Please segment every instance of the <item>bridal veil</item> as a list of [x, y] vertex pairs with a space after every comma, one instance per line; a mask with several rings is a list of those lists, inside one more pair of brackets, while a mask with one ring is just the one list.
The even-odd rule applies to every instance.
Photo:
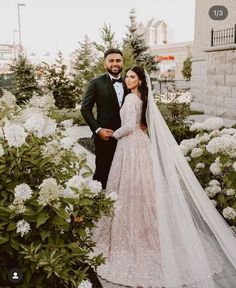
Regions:
[[182, 153], [182, 152], [171, 133], [154, 101], [151, 86], [149, 75], [145, 72], [147, 82], [149, 90], [148, 99], [148, 103], [146, 115], [149, 135], [152, 145], [152, 156], [154, 168], [156, 196], [156, 200], [158, 215], [159, 234], [161, 263], [161, 271], [157, 271], [160, 275], [161, 283], [160, 287], [173, 288], [187, 287], [202, 288], [215, 288], [217, 287], [232, 288], [236, 286], [232, 280], [232, 275], [236, 274], [236, 239], [230, 228], [213, 205], [198, 181]]

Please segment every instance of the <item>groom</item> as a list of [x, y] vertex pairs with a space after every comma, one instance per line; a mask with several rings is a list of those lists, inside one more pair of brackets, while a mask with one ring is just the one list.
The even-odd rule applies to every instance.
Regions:
[[[111, 48], [104, 53], [104, 66], [107, 72], [107, 73], [91, 80], [89, 83], [82, 102], [81, 111], [82, 115], [94, 134], [95, 152], [96, 159], [95, 160], [96, 167], [93, 179], [102, 182], [102, 188], [105, 189], [110, 168], [116, 147], [117, 141], [111, 137], [112, 132], [121, 126], [121, 122], [119, 113], [125, 97], [129, 93], [124, 81], [120, 76], [123, 66], [123, 57], [122, 52], [118, 49]], [[92, 111], [95, 104], [97, 109], [97, 115], [96, 120]]]

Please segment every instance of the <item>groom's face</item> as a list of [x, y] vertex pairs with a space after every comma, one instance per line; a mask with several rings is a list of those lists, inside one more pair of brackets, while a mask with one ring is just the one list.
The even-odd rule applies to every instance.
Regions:
[[116, 53], [112, 53], [107, 55], [104, 62], [104, 66], [107, 71], [108, 72], [112, 75], [114, 76], [118, 76], [122, 70], [123, 66], [123, 58], [120, 54]]

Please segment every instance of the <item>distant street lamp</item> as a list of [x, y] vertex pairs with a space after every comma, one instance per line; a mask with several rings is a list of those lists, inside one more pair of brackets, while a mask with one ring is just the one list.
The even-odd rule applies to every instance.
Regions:
[[18, 10], [18, 21], [19, 35], [19, 40], [20, 48], [22, 49], [21, 34], [21, 28], [20, 13], [20, 7], [24, 7], [26, 5], [23, 3], [19, 3], [17, 4]]
[[13, 30], [13, 43], [12, 47], [13, 51], [13, 56], [15, 60], [16, 56], [16, 50], [17, 48], [16, 43], [16, 39], [15, 34], [19, 32], [18, 30]]

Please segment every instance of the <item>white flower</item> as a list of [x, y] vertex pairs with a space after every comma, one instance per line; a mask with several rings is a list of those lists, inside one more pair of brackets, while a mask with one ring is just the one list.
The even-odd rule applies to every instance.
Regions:
[[26, 208], [22, 200], [18, 198], [15, 198], [13, 202], [13, 204], [9, 205], [9, 209], [13, 211], [17, 214], [21, 214], [25, 212], [26, 210]]
[[62, 123], [65, 128], [65, 129], [69, 129], [68, 128], [73, 126], [73, 119], [68, 119], [63, 121], [62, 120], [61, 125]]
[[53, 140], [48, 142], [43, 146], [41, 151], [42, 151], [43, 156], [49, 156], [58, 154], [59, 150], [60, 150], [60, 146], [58, 141], [57, 140]]
[[10, 91], [4, 90], [4, 94], [3, 95], [0, 99], [0, 104], [5, 103], [11, 108], [13, 108], [16, 104], [16, 99], [15, 97]]
[[194, 158], [201, 156], [203, 154], [203, 150], [200, 148], [194, 148], [191, 153], [191, 157]]
[[220, 131], [220, 135], [226, 134], [230, 135], [234, 135], [236, 133], [236, 129], [234, 128], [224, 128], [224, 129]]
[[32, 107], [27, 107], [26, 109], [22, 110], [21, 109], [20, 116], [20, 121], [23, 123], [33, 116], [37, 114], [41, 113], [40, 109]]
[[191, 160], [191, 158], [187, 156], [185, 157], [186, 161], [190, 162]]
[[198, 169], [205, 168], [205, 164], [203, 163], [197, 163], [196, 168]]
[[214, 179], [210, 181], [209, 184], [211, 186], [219, 186], [220, 184], [218, 180]]
[[217, 205], [217, 201], [213, 199], [212, 198], [211, 202], [215, 207]]
[[108, 194], [107, 197], [111, 198], [112, 201], [116, 201], [118, 197], [118, 194], [116, 192], [112, 192]]
[[101, 182], [100, 182], [96, 180], [89, 180], [91, 181], [87, 181], [87, 183], [86, 183], [88, 188], [90, 189], [92, 193], [96, 195], [102, 190], [102, 186]]
[[199, 144], [199, 140], [195, 138], [191, 138], [193, 139], [186, 139], [181, 141], [180, 145], [179, 145], [185, 156], [186, 156], [188, 152], [189, 152]]
[[19, 147], [23, 145], [27, 136], [27, 134], [22, 126], [18, 124], [11, 123], [7, 123], [3, 128], [6, 140], [7, 140], [9, 146], [12, 147]]
[[228, 207], [223, 209], [223, 214], [224, 218], [231, 220], [233, 220], [236, 216], [236, 211], [235, 209], [231, 207]]
[[16, 231], [17, 233], [21, 233], [21, 237], [22, 237], [26, 234], [28, 234], [28, 233], [31, 229], [30, 230], [30, 226], [28, 222], [24, 220], [21, 220], [17, 222], [16, 227], [17, 228]]
[[202, 123], [197, 122], [193, 124], [192, 124], [190, 128], [190, 131], [202, 130], [203, 128], [202, 127]]
[[234, 162], [232, 166], [235, 171], [236, 171], [236, 162]]
[[210, 141], [206, 147], [207, 151], [211, 153], [211, 154], [224, 153], [228, 154], [231, 157], [236, 157], [236, 139], [235, 139], [230, 136], [228, 137], [218, 137], [214, 138], [211, 140]]
[[77, 288], [92, 288], [92, 286], [91, 282], [87, 280], [83, 280], [78, 286]]
[[34, 134], [40, 138], [45, 137], [47, 137], [55, 133], [57, 125], [56, 124], [55, 120], [52, 119], [41, 113], [37, 113], [33, 115], [28, 119], [27, 119], [24, 125], [25, 129], [29, 131], [29, 132], [33, 132]]
[[206, 133], [204, 133], [204, 134], [200, 136], [201, 135], [197, 134], [196, 139], [197, 139], [201, 142], [199, 143], [208, 143], [206, 142], [210, 141], [210, 136]]
[[5, 152], [4, 151], [2, 144], [0, 144], [0, 157], [4, 155]]
[[218, 130], [214, 130], [209, 133], [210, 138], [211, 138], [215, 137], [220, 136], [220, 131]]
[[32, 191], [30, 187], [27, 184], [23, 183], [24, 184], [17, 185], [15, 188], [15, 198], [17, 198], [23, 201], [30, 199], [32, 195]]
[[31, 98], [29, 102], [29, 104], [30, 106], [37, 107], [44, 110], [48, 110], [52, 107], [53, 109], [55, 106], [55, 100], [53, 96], [48, 94], [43, 96], [38, 96], [34, 94]]
[[219, 130], [223, 125], [223, 120], [221, 118], [217, 117], [213, 118], [210, 118], [204, 121], [203, 124], [203, 128], [210, 131], [213, 130]]
[[66, 183], [66, 185], [69, 189], [69, 187], [73, 187], [79, 189], [83, 188], [82, 187], [86, 182], [86, 181], [83, 177], [78, 175], [74, 175], [73, 177], [69, 179]]
[[210, 170], [212, 174], [216, 175], [220, 175], [222, 171], [221, 170], [222, 164], [220, 163], [212, 163], [210, 166]]
[[228, 196], [231, 196], [235, 194], [235, 190], [233, 189], [228, 189], [224, 191], [224, 194]]
[[45, 122], [42, 133], [42, 137], [47, 137], [53, 135], [55, 133], [57, 126], [56, 122], [55, 120], [50, 118], [46, 116], [45, 117]]
[[199, 122], [194, 123], [190, 128], [190, 131], [202, 130], [206, 130], [210, 131], [213, 130], [217, 130], [221, 127], [223, 126], [223, 120], [221, 118], [217, 117], [215, 118], [210, 118], [206, 120], [202, 123], [197, 123]]
[[68, 204], [65, 208], [65, 212], [69, 214], [71, 214], [74, 210], [74, 209], [72, 204]]
[[77, 194], [69, 188], [67, 186], [67, 188], [63, 190], [62, 196], [65, 198], [73, 198], [71, 199], [75, 198], [79, 199], [79, 195]]
[[59, 199], [62, 195], [61, 190], [56, 181], [54, 178], [49, 178], [44, 180], [43, 181], [39, 187], [40, 189], [38, 201], [39, 205], [43, 205], [44, 206], [53, 204], [55, 204], [51, 202], [58, 201]]
[[62, 138], [60, 141], [60, 145], [63, 149], [68, 150], [72, 147], [74, 143], [73, 139], [72, 139], [69, 137], [64, 137], [66, 138]]
[[215, 185], [213, 186], [207, 187], [206, 186], [205, 191], [210, 199], [211, 198], [212, 198], [216, 196], [216, 194], [220, 193], [221, 192], [221, 188], [219, 186]]

